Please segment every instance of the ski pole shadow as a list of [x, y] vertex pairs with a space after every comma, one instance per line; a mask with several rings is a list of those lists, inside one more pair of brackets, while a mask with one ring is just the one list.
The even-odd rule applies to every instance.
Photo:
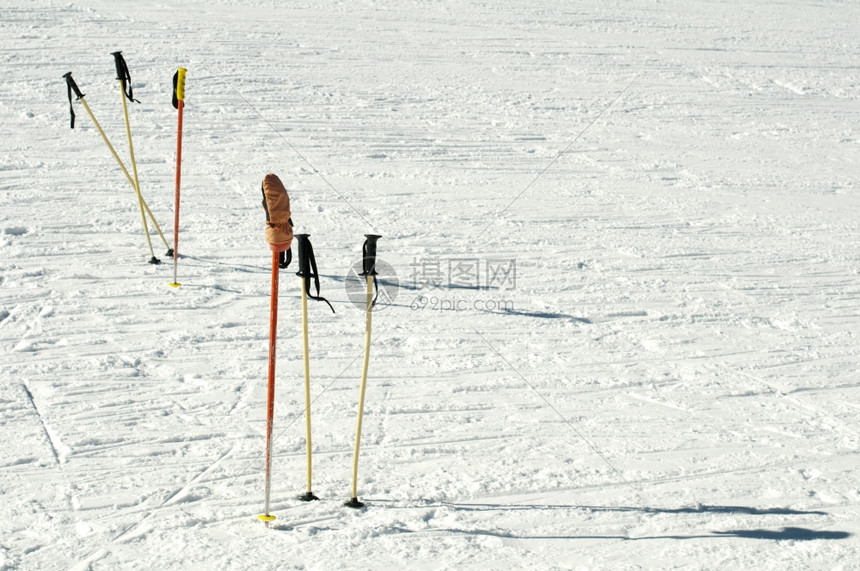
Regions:
[[[660, 535], [633, 537], [621, 535], [520, 535], [512, 533], [484, 530], [466, 530], [450, 528], [439, 528], [425, 531], [469, 535], [490, 536], [504, 539], [535, 540], [609, 540], [632, 541], [665, 540], [720, 539], [733, 538], [752, 539], [772, 541], [802, 541], [825, 540], [841, 540], [850, 537], [851, 533], [839, 531], [823, 531], [794, 527], [786, 527], [779, 530], [762, 529], [717, 531], [704, 534], [684, 535]], [[413, 532], [413, 530], [398, 528], [399, 532]]]
[[592, 320], [587, 318], [579, 317], [568, 314], [558, 312], [538, 311], [530, 311], [518, 310], [510, 308], [504, 308], [498, 311], [482, 310], [486, 313], [534, 318], [545, 319], [559, 319], [570, 320], [578, 323], [587, 324], [593, 324]]
[[786, 527], [780, 530], [759, 529], [747, 530], [734, 530], [718, 532], [711, 532], [711, 537], [733, 537], [753, 539], [783, 541], [787, 540], [798, 541], [825, 540], [838, 540], [845, 539], [851, 536], [851, 533], [840, 531], [833, 531], [813, 530], [804, 528], [792, 527]]
[[526, 510], [579, 510], [591, 512], [614, 512], [625, 513], [636, 512], [650, 514], [704, 514], [708, 513], [723, 514], [764, 515], [829, 515], [828, 512], [817, 510], [797, 510], [789, 508], [761, 508], [746, 506], [721, 506], [699, 505], [675, 508], [636, 507], [630, 506], [598, 506], [576, 505], [538, 504], [521, 505], [485, 504], [463, 504], [440, 502], [439, 506], [445, 506], [464, 511], [478, 511], [501, 510], [509, 511]]
[[[685, 535], [666, 535], [634, 537], [619, 535], [530, 535], [491, 530], [445, 528], [419, 530], [429, 532], [490, 536], [507, 539], [570, 540], [612, 540], [635, 541], [669, 539], [674, 540], [736, 538], [775, 541], [843, 540], [852, 536], [850, 532], [812, 529], [791, 526], [775, 529], [736, 529]], [[428, 502], [424, 504], [405, 506], [390, 506], [406, 509], [444, 507], [463, 512], [516, 511], [538, 511], [555, 510], [568, 512], [575, 511], [615, 513], [668, 514], [716, 514], [766, 516], [771, 515], [794, 516], [827, 516], [828, 512], [817, 510], [800, 510], [780, 507], [766, 508], [727, 505], [721, 506], [700, 505], [676, 508], [635, 507], [629, 506], [550, 505], [546, 504], [515, 505], [493, 504], [465, 504], [446, 502]], [[383, 500], [369, 500], [381, 504], [394, 502]], [[417, 532], [413, 530], [397, 528], [398, 532]]]
[[180, 254], [178, 258], [192, 261], [201, 266], [217, 266], [232, 270], [250, 273], [256, 273], [267, 274], [270, 269], [261, 264], [254, 265], [238, 263], [222, 262], [214, 259], [188, 255]]

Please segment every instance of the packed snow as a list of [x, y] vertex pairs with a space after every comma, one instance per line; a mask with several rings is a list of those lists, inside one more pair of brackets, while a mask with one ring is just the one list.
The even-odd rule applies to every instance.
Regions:
[[[651, 569], [857, 569], [860, 561], [860, 45], [860, 5], [846, 1], [387, 1], [281, 3], [261, 0], [146, 2], [2, 1], [0, 111], [0, 569]], [[271, 526], [262, 524], [271, 254], [265, 242], [260, 183], [267, 172], [277, 173], [289, 188], [296, 233], [310, 233], [321, 274], [322, 293], [336, 309], [309, 302], [315, 503], [297, 500], [307, 485], [300, 281], [293, 266], [281, 272]], [[363, 510], [348, 509], [365, 325], [361, 286], [352, 271], [367, 233], [380, 233], [380, 303], [375, 308], [358, 484]], [[72, 130], [64, 74], [70, 71], [125, 167], [132, 167], [112, 52], [120, 50], [128, 63], [136, 99], [127, 106], [141, 191], [166, 239], [148, 225], [159, 265], [152, 266], [135, 193], [79, 100]], [[171, 105], [173, 73], [188, 68], [183, 133], [178, 288], [171, 288], [174, 202], [177, 112]]]

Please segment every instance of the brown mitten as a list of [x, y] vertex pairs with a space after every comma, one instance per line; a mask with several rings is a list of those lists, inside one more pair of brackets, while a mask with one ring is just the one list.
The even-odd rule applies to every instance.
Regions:
[[265, 176], [262, 183], [263, 205], [266, 212], [266, 240], [270, 245], [271, 251], [278, 252], [288, 250], [293, 236], [289, 197], [283, 184], [277, 176], [270, 173]]

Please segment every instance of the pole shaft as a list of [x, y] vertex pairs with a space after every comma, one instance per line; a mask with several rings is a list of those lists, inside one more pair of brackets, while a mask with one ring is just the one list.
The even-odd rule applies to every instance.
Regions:
[[[159, 225], [151, 212], [147, 204], [144, 199], [143, 205], [154, 226], [162, 241], [165, 246], [169, 248], [169, 244], [162, 231]], [[142, 195], [141, 196], [141, 200], [143, 200]]]
[[367, 379], [370, 352], [372, 315], [373, 275], [367, 275], [366, 321], [365, 350], [360, 390], [358, 416], [354, 452], [353, 468], [352, 497], [357, 499], [357, 487], [358, 467], [360, 444]]
[[155, 257], [153, 250], [145, 213], [142, 196], [140, 190], [139, 180], [134, 153], [125, 93], [125, 80], [119, 80], [122, 103], [130, 155], [134, 177], [134, 187], [138, 200], [142, 222], [148, 246], [153, 258]]
[[80, 100], [84, 108], [87, 112], [104, 141], [115, 159], [133, 188], [135, 188], [134, 182], [130, 174], [121, 160], [116, 151], [108, 139], [102, 128], [96, 119], [93, 113], [83, 97], [81, 97]]
[[182, 146], [182, 137], [183, 115], [184, 101], [179, 99], [178, 106], [177, 141], [176, 164], [175, 191], [174, 240], [173, 256], [174, 260], [174, 283], [178, 283], [177, 276], [178, 252], [180, 197], [181, 166]]
[[304, 359], [305, 392], [306, 408], [305, 412], [306, 422], [306, 444], [307, 466], [307, 491], [310, 495], [312, 491], [312, 448], [311, 425], [311, 399], [310, 380], [309, 357], [308, 321], [307, 286], [306, 280], [311, 279], [308, 277], [302, 277], [302, 318]]
[[[117, 153], [114, 147], [113, 147], [93, 113], [83, 97], [81, 97], [80, 101], [87, 112], [111, 153], [125, 175], [133, 190], [137, 191], [134, 180]], [[140, 198], [143, 203], [143, 207], [158, 231], [161, 232], [159, 227], [145, 200], [141, 196]], [[166, 240], [164, 245], [167, 245]]]
[[279, 256], [277, 252], [272, 253], [272, 275], [271, 296], [269, 342], [268, 373], [267, 414], [266, 439], [265, 480], [265, 516], [270, 515], [271, 469], [272, 459], [273, 427], [275, 393], [275, 378], [277, 323], [279, 285]]

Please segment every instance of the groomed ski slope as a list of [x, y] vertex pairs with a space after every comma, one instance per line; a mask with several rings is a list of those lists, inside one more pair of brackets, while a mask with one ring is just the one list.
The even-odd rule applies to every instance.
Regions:
[[[860, 89], [860, 9], [854, 2], [633, 1], [533, 2], [375, 1], [281, 3], [246, 0], [135, 2], [33, 0], [0, 3], [0, 546], [0, 569], [856, 569], [860, 558]], [[295, 500], [305, 489], [305, 434], [299, 280], [293, 267], [282, 273], [271, 530], [255, 519], [262, 509], [270, 269], [259, 183], [268, 171], [279, 175], [290, 190], [296, 232], [310, 233], [322, 275], [322, 291], [338, 312], [310, 304], [315, 503]], [[173, 269], [156, 232], [152, 243], [165, 264], [151, 266], [134, 193], [78, 101], [72, 131], [63, 74], [71, 70], [95, 116], [129, 168], [119, 88], [111, 52], [124, 54], [139, 103], [128, 107], [143, 195], [172, 244], [176, 112], [170, 105], [173, 72], [186, 66], [179, 288], [169, 288]], [[380, 233], [379, 257], [395, 270], [400, 285], [375, 313], [359, 484], [362, 512], [342, 507], [348, 501], [365, 317], [347, 294], [349, 268], [359, 259], [364, 233]]]

